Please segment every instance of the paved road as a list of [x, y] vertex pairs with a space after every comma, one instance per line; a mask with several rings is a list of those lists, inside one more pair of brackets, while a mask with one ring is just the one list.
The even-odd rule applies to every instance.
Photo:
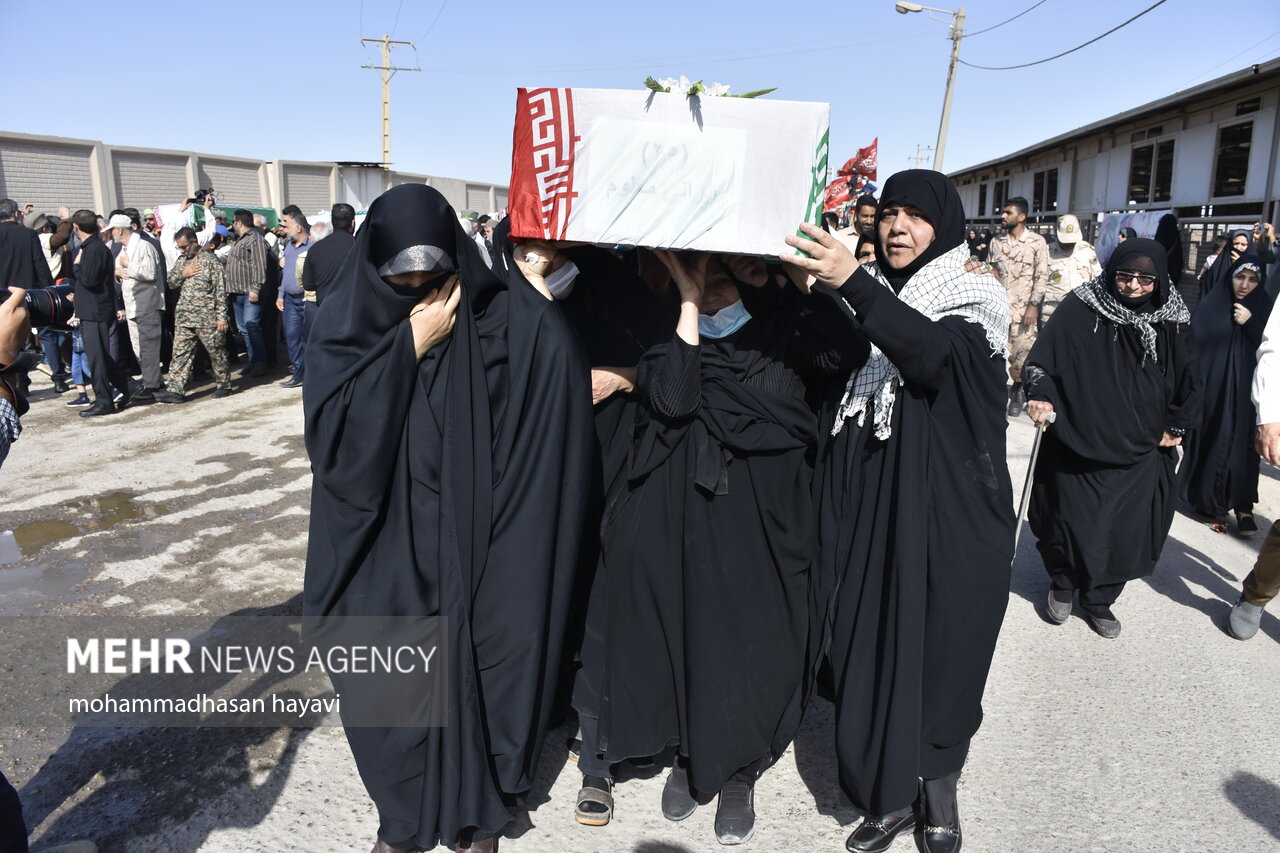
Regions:
[[[73, 415], [39, 381], [27, 429], [3, 471], [0, 549], [0, 647], [6, 649], [0, 715], [0, 767], [21, 790], [36, 847], [79, 837], [94, 837], [104, 851], [366, 851], [377, 827], [340, 728], [99, 729], [68, 726], [57, 713], [66, 695], [64, 646], [67, 636], [276, 637], [298, 621], [310, 478], [302, 449], [299, 395], [265, 382], [221, 402], [202, 394], [184, 407], [149, 407], [88, 423]], [[1078, 617], [1057, 628], [1036, 615], [1046, 584], [1031, 541], [1024, 541], [1015, 566], [1009, 609], [986, 696], [986, 717], [960, 788], [967, 851], [1221, 851], [1231, 853], [1280, 850], [1280, 621], [1268, 613], [1258, 638], [1243, 644], [1223, 634], [1222, 623], [1260, 543], [1218, 534], [1180, 514], [1156, 576], [1130, 585], [1116, 609], [1125, 629], [1118, 641], [1102, 641]], [[664, 853], [716, 850], [709, 806], [681, 824], [667, 823], [658, 813], [661, 774], [620, 785], [614, 823], [590, 830], [571, 822], [577, 770], [564, 762], [562, 730], [548, 741], [534, 810], [502, 850]], [[858, 816], [835, 785], [831, 705], [817, 701], [792, 749], [757, 787], [758, 830], [747, 850], [839, 850]], [[1010, 462], [1020, 485], [1033, 431], [1024, 418], [1010, 425]], [[1272, 468], [1264, 473], [1259, 522], [1265, 527], [1280, 502], [1280, 485]], [[243, 696], [280, 692], [285, 681], [246, 678], [232, 685]]]

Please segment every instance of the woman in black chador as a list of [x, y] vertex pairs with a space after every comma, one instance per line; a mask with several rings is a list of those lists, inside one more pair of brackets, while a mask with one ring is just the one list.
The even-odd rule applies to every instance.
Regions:
[[1251, 385], [1257, 361], [1257, 351], [1274, 302], [1262, 279], [1262, 262], [1256, 255], [1245, 255], [1232, 264], [1230, 285], [1211, 290], [1195, 309], [1191, 323], [1194, 332], [1205, 413], [1199, 427], [1190, 431], [1186, 439], [1186, 454], [1179, 473], [1186, 498], [1198, 514], [1216, 520], [1225, 517], [1229, 508], [1235, 511], [1238, 533], [1245, 536], [1258, 532], [1252, 509], [1257, 500], [1260, 459], [1253, 442], [1256, 413], [1251, 397]]
[[580, 768], [584, 775], [576, 817], [579, 822], [599, 826], [611, 818], [611, 764], [676, 748], [678, 755], [662, 796], [662, 813], [672, 821], [687, 818], [698, 805], [698, 793], [720, 795], [714, 829], [722, 844], [744, 843], [754, 831], [754, 781], [785, 750], [799, 722], [809, 626], [808, 602], [813, 528], [809, 461], [817, 425], [805, 399], [805, 379], [831, 373], [865, 357], [868, 346], [856, 336], [822, 334], [824, 326], [842, 331], [834, 305], [808, 304], [795, 311], [788, 303], [808, 299], [769, 280], [762, 263], [701, 254], [686, 262], [664, 254], [681, 298], [679, 317], [665, 342], [650, 349], [638, 367], [637, 395], [641, 403], [624, 475], [608, 495], [602, 529], [602, 557], [593, 588], [574, 702], [583, 734]]
[[[460, 850], [491, 851], [532, 782], [555, 690], [590, 477], [591, 415], [588, 368], [576, 337], [552, 303], [521, 278], [502, 279], [488, 269], [440, 193], [423, 185], [403, 185], [378, 197], [357, 237], [342, 277], [320, 308], [311, 334], [305, 395], [306, 439], [314, 474], [303, 627], [313, 637], [320, 628], [349, 633], [375, 622], [389, 630], [431, 618], [440, 619], [440, 649], [428, 679], [417, 673], [375, 689], [358, 675], [333, 673], [355, 762], [380, 815], [378, 853], [443, 845]], [[447, 678], [431, 727], [423, 714], [399, 725], [354, 725], [347, 700], [365, 698], [382, 715], [425, 703], [439, 673]], [[387, 645], [388, 634], [370, 638], [370, 644]]]
[[1200, 420], [1200, 395], [1189, 312], [1167, 275], [1165, 248], [1154, 240], [1133, 238], [1116, 247], [1102, 276], [1075, 289], [1065, 298], [1031, 350], [1024, 373], [1031, 417], [1040, 425], [1056, 412], [1041, 445], [1028, 517], [1051, 582], [1045, 614], [1056, 625], [1067, 621], [1076, 592], [1088, 623], [1104, 638], [1119, 636], [1121, 626], [1111, 609], [1127, 581], [1152, 574], [1168, 533], [1176, 503], [1174, 448]]
[[836, 747], [842, 786], [854, 804], [869, 815], [848, 838], [847, 849], [861, 853], [887, 850], [898, 835], [922, 823], [921, 842], [929, 853], [958, 851], [962, 842], [955, 790], [971, 739], [982, 721], [981, 699], [1007, 601], [1015, 522], [1005, 443], [1007, 294], [994, 276], [969, 272], [961, 201], [950, 179], [928, 169], [899, 172], [886, 182], [875, 220], [876, 260], [859, 268], [847, 251], [813, 228], [802, 229], [820, 245], [789, 236], [788, 242], [809, 252], [813, 259], [784, 258], [817, 276], [815, 291], [834, 290], [848, 309], [849, 334], [865, 334], [874, 346], [870, 359], [825, 406], [814, 484], [819, 508], [819, 565], [823, 582], [816, 598], [818, 614], [827, 620], [830, 662], [836, 683]]

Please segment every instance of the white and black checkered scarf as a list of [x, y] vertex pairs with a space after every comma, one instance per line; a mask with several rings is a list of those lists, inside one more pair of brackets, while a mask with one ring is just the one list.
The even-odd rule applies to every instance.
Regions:
[[[965, 268], [970, 252], [963, 242], [927, 264], [911, 277], [898, 295], [902, 301], [933, 321], [949, 316], [958, 316], [982, 326], [993, 354], [1008, 358], [1008, 332], [1010, 320], [1007, 292], [993, 275], [967, 272]], [[859, 425], [863, 425], [868, 408], [874, 411], [875, 438], [886, 439], [891, 435], [891, 418], [897, 388], [904, 383], [898, 369], [880, 349], [873, 344], [868, 362], [849, 379], [830, 434], [839, 434], [848, 418], [856, 417]], [[862, 266], [885, 287], [892, 287], [875, 262]]]
[[1170, 321], [1176, 324], [1189, 324], [1191, 319], [1190, 312], [1176, 289], [1169, 287], [1163, 304], [1156, 310], [1146, 313], [1135, 312], [1124, 306], [1116, 299], [1107, 283], [1108, 273], [1104, 274], [1075, 288], [1072, 292], [1097, 315], [1094, 331], [1098, 330], [1100, 320], [1105, 318], [1116, 326], [1114, 333], [1118, 337], [1120, 326], [1128, 326], [1138, 331], [1144, 351], [1143, 364], [1148, 356], [1158, 364], [1156, 327], [1162, 322]]

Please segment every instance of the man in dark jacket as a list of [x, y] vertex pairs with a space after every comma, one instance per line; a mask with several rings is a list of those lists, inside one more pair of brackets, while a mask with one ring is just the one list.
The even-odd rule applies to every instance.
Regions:
[[0, 286], [18, 286], [26, 289], [48, 287], [53, 285], [52, 276], [36, 232], [24, 226], [19, 220], [20, 212], [18, 204], [9, 198], [0, 199]]
[[[93, 211], [79, 210], [73, 216], [74, 230], [81, 244], [75, 264], [75, 313], [78, 318], [92, 377], [95, 399], [94, 405], [80, 412], [81, 417], [93, 417], [114, 412], [112, 386], [127, 395], [130, 377], [110, 354], [108, 336], [115, 323], [125, 320], [125, 306], [115, 287], [115, 264], [110, 251], [98, 236], [97, 216]], [[127, 399], [122, 399], [121, 408], [127, 404]]]
[[337, 203], [331, 209], [332, 234], [317, 242], [308, 252], [301, 274], [302, 287], [307, 301], [308, 320], [325, 296], [343, 264], [354, 242], [354, 230], [355, 210], [350, 204]]

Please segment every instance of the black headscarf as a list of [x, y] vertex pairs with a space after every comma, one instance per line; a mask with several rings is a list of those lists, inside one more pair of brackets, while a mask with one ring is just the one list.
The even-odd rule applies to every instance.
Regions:
[[1176, 216], [1172, 214], [1166, 214], [1160, 220], [1153, 238], [1165, 247], [1167, 256], [1167, 266], [1174, 286], [1177, 286], [1184, 268], [1185, 259], [1181, 234]]
[[[913, 275], [930, 262], [964, 242], [965, 237], [963, 204], [952, 181], [939, 171], [915, 169], [896, 173], [886, 181], [878, 207], [872, 233], [876, 238], [876, 257], [879, 267], [895, 290], [899, 291]], [[884, 211], [889, 205], [908, 205], [920, 210], [934, 227], [935, 238], [932, 244], [905, 268], [896, 271], [889, 265], [878, 235]]]
[[[1213, 265], [1202, 281], [1201, 299], [1206, 297], [1210, 293], [1220, 288], [1231, 289], [1231, 280], [1234, 274], [1234, 266], [1238, 259], [1246, 255], [1252, 255], [1255, 251], [1251, 231], [1245, 230], [1236, 230], [1228, 234], [1226, 244], [1215, 260]], [[1235, 238], [1242, 235], [1246, 238], [1247, 244], [1244, 252], [1237, 254], [1233, 246]]]

